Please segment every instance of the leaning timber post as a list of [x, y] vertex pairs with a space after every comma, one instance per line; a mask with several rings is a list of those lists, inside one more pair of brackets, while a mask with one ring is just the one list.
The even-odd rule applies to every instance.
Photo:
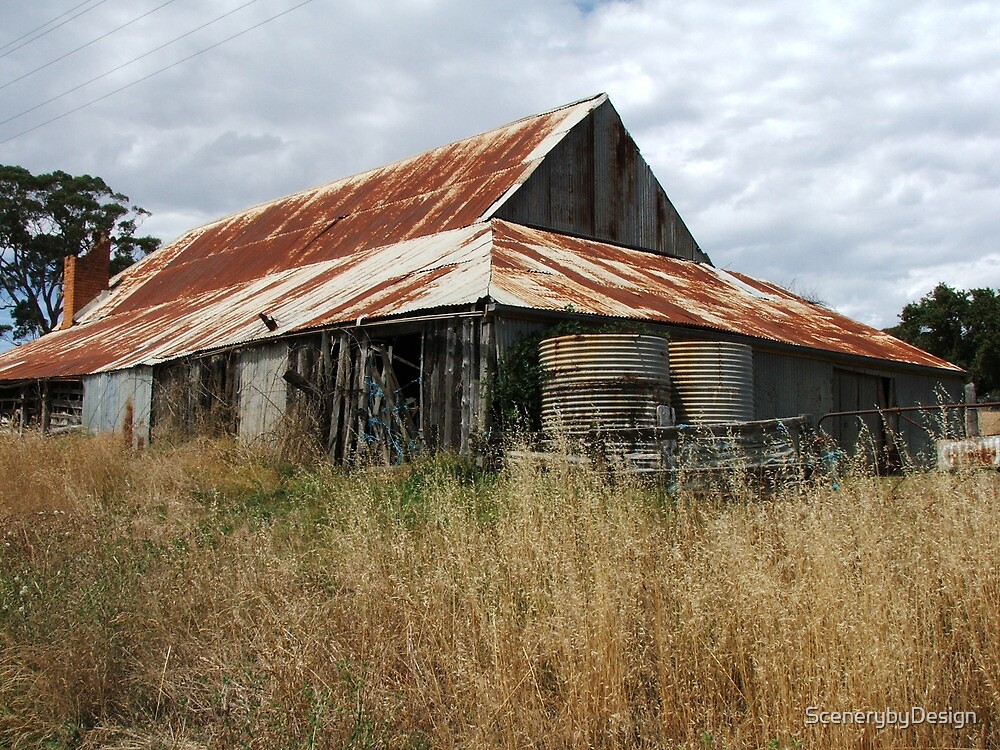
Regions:
[[426, 447], [426, 427], [428, 423], [425, 412], [425, 388], [428, 381], [427, 374], [426, 357], [427, 341], [429, 324], [425, 323], [421, 331], [420, 338], [420, 345], [418, 385], [418, 414], [417, 435], [418, 441], [422, 447]]
[[330, 407], [330, 420], [327, 444], [327, 449], [332, 462], [336, 462], [337, 458], [343, 456], [343, 450], [340, 446], [341, 424], [346, 432], [347, 426], [347, 420], [341, 418], [350, 381], [350, 362], [349, 353], [350, 343], [347, 333], [342, 331], [338, 336], [337, 364]]
[[434, 450], [438, 447], [440, 432], [440, 414], [437, 395], [439, 380], [439, 363], [438, 324], [434, 322], [427, 322], [424, 327], [421, 344], [421, 358], [420, 367], [421, 375], [420, 428], [422, 440], [426, 448]]
[[[980, 433], [977, 408], [965, 408], [965, 432], [967, 438], [979, 437]], [[971, 382], [965, 385], [964, 392], [964, 400], [965, 404], [973, 406], [977, 403], [975, 384]]]
[[320, 351], [319, 370], [317, 384], [320, 394], [320, 412], [318, 416], [319, 424], [319, 435], [321, 439], [328, 434], [333, 393], [332, 372], [332, 338], [329, 330], [324, 330], [320, 337]]
[[473, 428], [473, 393], [478, 387], [473, 374], [473, 337], [475, 333], [475, 321], [470, 318], [466, 318], [461, 321], [461, 359], [459, 380], [461, 413], [460, 418], [460, 437], [459, 452], [467, 455], [470, 451]]
[[495, 376], [497, 364], [497, 356], [494, 332], [495, 326], [493, 317], [483, 317], [481, 321], [479, 335], [479, 381], [478, 385], [479, 395], [477, 407], [477, 428], [483, 435], [488, 434], [490, 427], [489, 421], [490, 407], [490, 386]]
[[455, 428], [455, 423], [460, 420], [460, 409], [455, 409], [456, 381], [456, 361], [460, 344], [458, 327], [460, 323], [456, 320], [450, 320], [445, 324], [444, 379], [443, 400], [441, 407], [443, 414], [443, 419], [441, 439], [441, 447], [445, 450], [454, 450], [460, 437], [456, 441]]
[[48, 380], [39, 380], [38, 387], [40, 406], [40, 426], [42, 434], [46, 434], [49, 432], [51, 420], [51, 408], [49, 382]]
[[16, 410], [17, 416], [18, 432], [19, 436], [23, 437], [27, 415], [26, 411], [27, 405], [26, 385], [22, 385], [18, 390], [18, 405]]
[[196, 358], [190, 358], [186, 366], [186, 374], [187, 382], [185, 387], [182, 407], [184, 410], [180, 422], [183, 426], [186, 433], [196, 432], [200, 427], [198, 423], [199, 407], [202, 401], [204, 386], [202, 382], [202, 362]]
[[[351, 442], [353, 446], [353, 458], [363, 458], [366, 451], [365, 437], [369, 414], [367, 409], [368, 389], [366, 379], [369, 355], [369, 343], [367, 331], [362, 330], [359, 340], [356, 368], [355, 395], [356, 399], [355, 410], [355, 432]], [[349, 455], [345, 452], [345, 458]]]

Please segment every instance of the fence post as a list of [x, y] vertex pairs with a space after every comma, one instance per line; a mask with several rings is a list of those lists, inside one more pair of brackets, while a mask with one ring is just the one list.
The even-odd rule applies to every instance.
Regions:
[[[965, 408], [965, 430], [967, 438], [979, 437], [980, 433], [977, 408]], [[977, 402], [975, 384], [970, 382], [964, 387], [965, 404], [974, 406]]]

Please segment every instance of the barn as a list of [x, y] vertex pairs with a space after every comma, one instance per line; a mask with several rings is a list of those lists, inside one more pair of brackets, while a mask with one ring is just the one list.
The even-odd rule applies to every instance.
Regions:
[[[964, 373], [949, 363], [763, 280], [715, 267], [684, 224], [606, 95], [601, 94], [381, 167], [248, 209], [190, 231], [109, 280], [107, 244], [67, 261], [65, 321], [59, 330], [0, 355], [0, 414], [6, 423], [120, 432], [139, 447], [167, 430], [229, 432], [246, 441], [269, 440], [301, 418], [337, 463], [372, 454], [394, 462], [422, 449], [473, 452], [491, 429], [490, 388], [516, 341], [570, 320], [584, 326], [635, 325], [678, 342], [714, 342], [743, 347], [752, 357], [751, 417], [760, 420], [961, 400]], [[912, 451], [925, 450], [929, 433], [920, 418], [893, 422]], [[863, 419], [837, 418], [823, 425], [846, 447], [857, 439]], [[878, 432], [884, 422], [868, 415], [869, 427]]]

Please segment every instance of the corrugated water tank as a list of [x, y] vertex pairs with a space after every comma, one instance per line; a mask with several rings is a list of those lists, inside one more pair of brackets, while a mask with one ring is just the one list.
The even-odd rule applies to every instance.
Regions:
[[[592, 431], [655, 427], [657, 423], [657, 406], [670, 404], [670, 373], [668, 343], [664, 337], [638, 334], [603, 333], [570, 335], [543, 340], [539, 348], [541, 366], [543, 371], [542, 406], [542, 425], [550, 438], [561, 432], [571, 439], [585, 438]], [[655, 443], [648, 437], [620, 436], [618, 453], [625, 454], [655, 450]]]
[[716, 341], [671, 341], [669, 347], [674, 401], [677, 423], [705, 424], [752, 421], [754, 417], [753, 368], [753, 353], [750, 345]]

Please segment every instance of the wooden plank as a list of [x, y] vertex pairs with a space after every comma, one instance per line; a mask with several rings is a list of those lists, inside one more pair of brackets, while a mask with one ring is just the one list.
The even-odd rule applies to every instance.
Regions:
[[481, 320], [479, 331], [479, 359], [477, 389], [479, 395], [476, 414], [476, 424], [479, 431], [485, 433], [489, 431], [489, 413], [490, 407], [488, 385], [494, 376], [496, 360], [496, 345], [494, 333], [495, 327], [493, 318], [488, 317]]
[[395, 378], [389, 376], [393, 371], [393, 350], [392, 345], [380, 348], [382, 368], [379, 377], [379, 383], [383, 393], [383, 401], [380, 417], [385, 429], [385, 434], [383, 456], [387, 464], [395, 460], [395, 446], [399, 444], [399, 431], [396, 398], [397, 398]]
[[370, 346], [367, 334], [363, 333], [358, 348], [355, 369], [357, 376], [355, 383], [355, 418], [353, 422], [355, 426], [350, 453], [352, 458], [363, 455], [366, 451], [366, 444], [364, 438], [366, 432], [368, 411], [367, 406], [368, 389], [366, 383], [366, 377], [368, 369]]
[[321, 394], [314, 384], [293, 369], [287, 369], [283, 376], [284, 380], [310, 398], [319, 399]]
[[442, 432], [441, 428], [443, 415], [440, 394], [443, 380], [442, 365], [443, 350], [442, 342], [445, 338], [441, 333], [441, 323], [428, 323], [424, 338], [422, 355], [423, 369], [422, 395], [425, 399], [421, 405], [421, 423], [424, 440], [430, 449], [440, 448]]
[[331, 416], [331, 409], [333, 393], [333, 382], [332, 339], [330, 331], [326, 330], [320, 334], [320, 352], [317, 382], [317, 387], [320, 393], [318, 436], [323, 440], [328, 434]]
[[461, 350], [460, 377], [457, 386], [459, 390], [460, 416], [459, 426], [460, 430], [460, 436], [459, 451], [464, 454], [469, 452], [472, 431], [473, 413], [472, 387], [473, 373], [472, 358], [473, 354], [472, 349], [473, 327], [474, 321], [470, 319], [463, 319], [460, 324]]
[[323, 389], [328, 392], [332, 375], [332, 337], [330, 331], [322, 331], [320, 339], [320, 362], [319, 379]]
[[[969, 438], [980, 437], [980, 432], [978, 413], [978, 409], [972, 408], [968, 408], [964, 410], [965, 414], [965, 435]], [[974, 406], [977, 402], [975, 383], [967, 383], [964, 388], [964, 402]]]
[[343, 444], [341, 440], [341, 429], [347, 430], [347, 420], [342, 418], [342, 412], [345, 406], [346, 394], [349, 387], [351, 371], [350, 342], [346, 333], [342, 332], [338, 337], [338, 352], [336, 377], [331, 408], [331, 422], [328, 435], [327, 446], [328, 454], [333, 461], [343, 457]]
[[425, 348], [428, 328], [426, 323], [421, 333], [420, 342], [421, 342], [419, 366], [418, 368], [419, 386], [418, 391], [419, 393], [417, 434], [422, 443], [426, 433], [425, 404], [424, 399], [425, 388], [425, 384], [427, 377], [425, 366]]
[[51, 406], [49, 396], [49, 384], [47, 380], [42, 380], [40, 386], [40, 406], [41, 410], [40, 419], [40, 426], [43, 434], [49, 432], [51, 417]]
[[442, 396], [443, 416], [442, 447], [446, 450], [455, 448], [456, 431], [455, 426], [456, 418], [460, 419], [460, 410], [455, 408], [455, 383], [457, 362], [456, 357], [459, 344], [459, 336], [455, 322], [449, 321], [446, 325], [444, 360], [444, 372]]

